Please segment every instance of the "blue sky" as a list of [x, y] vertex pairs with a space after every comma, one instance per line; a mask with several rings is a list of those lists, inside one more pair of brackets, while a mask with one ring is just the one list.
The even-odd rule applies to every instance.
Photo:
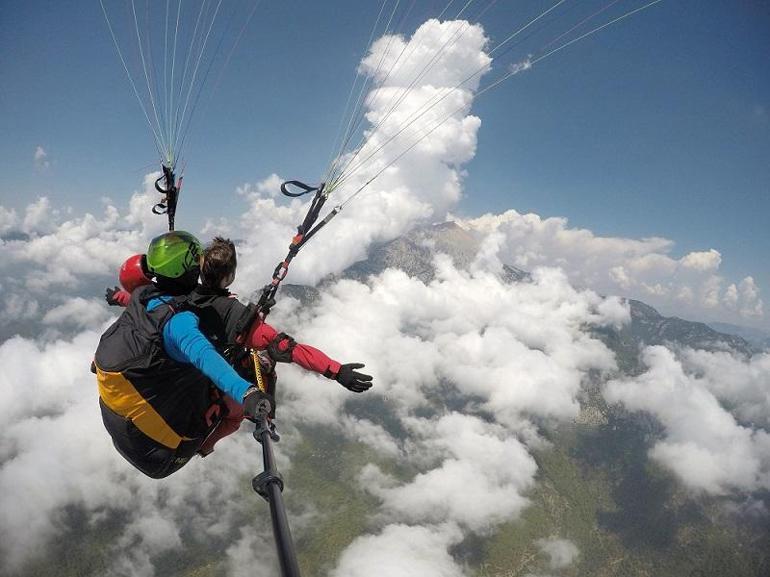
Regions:
[[[468, 215], [515, 210], [569, 218], [572, 226], [589, 228], [597, 234], [630, 237], [664, 236], [676, 242], [675, 255], [712, 248], [722, 252], [722, 273], [738, 278], [753, 274], [766, 296], [770, 282], [768, 217], [770, 209], [770, 9], [765, 1], [666, 1], [548, 59], [477, 100], [473, 110], [482, 120], [476, 157], [468, 164], [462, 212]], [[0, 204], [18, 209], [44, 194], [56, 205], [99, 211], [102, 195], [124, 203], [156, 162], [150, 134], [115, 53], [97, 1], [25, 2], [5, 5], [0, 23], [0, 175]], [[211, 100], [194, 120], [179, 220], [194, 229], [208, 217], [231, 215], [240, 207], [232, 192], [238, 184], [259, 181], [272, 173], [313, 181], [323, 172], [355, 69], [380, 3], [376, 1], [305, 2], [268, 0], [261, 3]], [[498, 2], [481, 20], [490, 38], [497, 41], [552, 2]], [[566, 29], [579, 18], [581, 2], [572, 0], [544, 26], [542, 39]], [[418, 2], [404, 32], [411, 33], [423, 14], [436, 15], [445, 2]], [[502, 58], [508, 64], [524, 57], [539, 42], [537, 34]], [[34, 154], [39, 145], [48, 153], [46, 169], [35, 165]], [[616, 8], [641, 4], [622, 0]]]

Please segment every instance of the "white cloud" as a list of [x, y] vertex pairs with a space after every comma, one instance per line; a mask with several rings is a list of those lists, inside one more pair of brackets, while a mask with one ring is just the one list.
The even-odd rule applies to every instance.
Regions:
[[276, 562], [273, 550], [272, 535], [262, 534], [252, 526], [247, 530], [241, 530], [239, 539], [226, 550], [227, 564], [227, 577], [273, 577], [279, 574], [280, 570]]
[[709, 251], [697, 252], [691, 252], [684, 256], [680, 261], [682, 267], [699, 271], [710, 271], [718, 269], [721, 262], [721, 254], [717, 251], [711, 248]]
[[704, 280], [701, 286], [700, 293], [701, 296], [700, 301], [703, 307], [707, 309], [713, 309], [719, 306], [720, 302], [722, 279], [716, 276], [711, 276]]
[[631, 287], [632, 283], [631, 279], [626, 272], [623, 266], [619, 265], [611, 268], [609, 272], [611, 280], [622, 290], [625, 291]]
[[376, 449], [380, 455], [394, 458], [398, 458], [402, 457], [402, 453], [397, 443], [381, 425], [373, 423], [369, 420], [361, 419], [345, 415], [340, 422], [349, 438], [356, 439]]
[[[691, 352], [686, 355], [688, 364], [684, 365], [665, 347], [648, 347], [643, 355], [648, 371], [637, 377], [614, 380], [606, 385], [605, 396], [609, 402], [621, 402], [631, 411], [643, 410], [655, 415], [665, 427], [665, 437], [653, 446], [649, 455], [670, 469], [690, 488], [713, 494], [724, 494], [734, 491], [751, 491], [770, 487], [770, 434], [760, 426], [741, 425], [719, 400], [742, 399], [744, 413], [748, 408], [744, 404], [760, 395], [757, 382], [766, 383], [769, 376], [766, 357], [750, 361], [733, 359], [724, 353]], [[741, 370], [743, 376], [733, 385], [733, 371], [716, 373], [716, 367]], [[701, 371], [707, 371], [708, 377], [699, 376]], [[691, 372], [694, 366], [701, 370]]]
[[45, 169], [50, 166], [50, 162], [48, 159], [48, 154], [43, 147], [38, 145], [35, 150], [34, 155], [34, 162], [36, 167], [41, 169]]
[[0, 208], [0, 218], [4, 219], [7, 228], [17, 226], [30, 237], [26, 240], [13, 240], [0, 243], [0, 273], [14, 281], [8, 287], [14, 291], [7, 294], [5, 298], [48, 298], [52, 293], [77, 290], [95, 279], [103, 279], [114, 284], [120, 265], [126, 257], [145, 250], [150, 239], [165, 229], [164, 219], [150, 213], [157, 195], [152, 186], [156, 175], [149, 175], [144, 179], [144, 192], [132, 194], [128, 213], [122, 215], [115, 206], [107, 205], [102, 215], [87, 214], [64, 220], [62, 210], [54, 208], [45, 196], [26, 207], [23, 221], [19, 224], [13, 211]]
[[18, 227], [18, 217], [16, 211], [13, 209], [7, 209], [0, 205], [0, 236], [4, 235], [14, 230]]
[[734, 322], [736, 309], [744, 318], [763, 319], [763, 305], [758, 288], [751, 277], [743, 280], [745, 291], [731, 285], [718, 272], [723, 258], [717, 250], [691, 252], [678, 259], [672, 256], [673, 242], [662, 238], [634, 239], [618, 237], [602, 237], [584, 229], [570, 228], [565, 218], [543, 218], [534, 214], [523, 214], [510, 210], [500, 215], [488, 214], [478, 218], [457, 221], [461, 226], [484, 235], [503, 234], [504, 240], [499, 245], [497, 257], [503, 262], [527, 269], [542, 265], [561, 267], [575, 285], [589, 287], [603, 294], [621, 294], [633, 298], [639, 298], [661, 309], [663, 313], [700, 319], [720, 319]]
[[692, 288], [688, 286], [683, 286], [679, 288], [676, 294], [676, 300], [687, 305], [693, 305], [695, 297]]
[[88, 499], [93, 504], [105, 505], [107, 496], [121, 490], [116, 486], [98, 483], [112, 470], [109, 443], [99, 429], [98, 407], [90, 394], [74, 393], [74, 388], [93, 380], [88, 367], [88, 360], [99, 334], [89, 332], [70, 343], [63, 342], [43, 348], [25, 339], [12, 339], [0, 345], [0, 357], [4, 369], [0, 377], [0, 391], [8, 401], [2, 405], [2, 416], [5, 423], [0, 450], [0, 488], [4, 495], [4, 506], [0, 512], [0, 542], [9, 561], [12, 565], [37, 548], [41, 539], [53, 537], [56, 530], [51, 518], [61, 505]]
[[38, 316], [39, 305], [38, 301], [28, 295], [13, 293], [9, 294], [5, 292], [2, 302], [2, 307], [0, 310], [0, 322], [5, 323], [34, 319]]
[[83, 329], [93, 327], [103, 323], [112, 316], [105, 308], [103, 299], [85, 299], [80, 297], [76, 297], [46, 312], [42, 319], [42, 323], [48, 325], [63, 325], [74, 326]]
[[697, 382], [718, 398], [745, 426], [760, 427], [766, 430], [770, 429], [770, 393], [767, 386], [770, 381], [770, 354], [756, 355], [749, 359], [738, 358], [727, 352], [711, 352], [695, 350], [684, 350], [679, 358], [686, 371], [699, 377]]
[[357, 538], [343, 553], [336, 568], [331, 573], [332, 577], [368, 577], [374, 573], [379, 577], [465, 577], [465, 573], [448, 552], [448, 548], [462, 540], [462, 532], [452, 525], [434, 526], [429, 527], [395, 524], [385, 527], [381, 533]]
[[[432, 20], [420, 26], [410, 39], [387, 36], [375, 41], [360, 70], [374, 78], [376, 86], [366, 97], [365, 112], [369, 125], [365, 131], [366, 142], [355, 158], [351, 155], [343, 157], [342, 164], [351, 163], [350, 168], [360, 166], [330, 198], [329, 204], [342, 202], [376, 175], [384, 170], [322, 233], [324, 241], [312, 241], [302, 250], [303, 256], [292, 265], [291, 282], [313, 283], [366, 257], [367, 248], [374, 243], [390, 240], [409, 230], [415, 223], [428, 219], [442, 219], [461, 197], [461, 166], [474, 156], [480, 120], [469, 114], [478, 80], [489, 68], [490, 60], [484, 51], [487, 40], [480, 26], [461, 22], [440, 22]], [[245, 240], [241, 253], [239, 278], [266, 278], [286, 251], [286, 245], [308, 209], [308, 203], [295, 199], [285, 204], [276, 194], [281, 179], [274, 174], [254, 186], [247, 185], [238, 190], [251, 206], [233, 235]], [[450, 38], [456, 38], [409, 91], [405, 90], [426, 61]], [[444, 123], [420, 142], [408, 154], [386, 169], [391, 162], [445, 118]], [[476, 70], [481, 72], [463, 87], [454, 87]], [[409, 128], [400, 132], [409, 119], [415, 120]], [[255, 218], [261, 225], [254, 229]]]
[[539, 539], [536, 543], [542, 552], [548, 556], [550, 569], [556, 570], [565, 568], [573, 564], [579, 555], [579, 549], [574, 543], [568, 540], [559, 538], [554, 536], [544, 539]]
[[[440, 459], [439, 465], [419, 475], [405, 485], [393, 486], [392, 481], [379, 476], [371, 468], [365, 472], [362, 486], [382, 499], [384, 509], [399, 519], [414, 523], [441, 523], [451, 521], [475, 531], [486, 531], [504, 521], [517, 516], [529, 502], [522, 494], [533, 485], [537, 465], [522, 443], [503, 427], [488, 425], [476, 417], [451, 413], [433, 422], [418, 422], [410, 438], [418, 444], [424, 436], [423, 459]], [[463, 496], [468, 487], [473, 487], [474, 497], [472, 507]]]
[[[261, 195], [266, 195], [275, 198], [281, 196], [281, 189], [280, 191], [281, 184], [286, 180], [274, 173], [268, 176], [268, 177], [256, 184], [255, 189], [256, 192]], [[246, 185], [239, 189], [239, 194], [245, 194], [249, 187]]]
[[[436, 279], [427, 284], [392, 269], [372, 279], [370, 287], [347, 280], [326, 288], [311, 318], [294, 319], [290, 316], [283, 321], [293, 331], [295, 325], [309, 342], [324, 342], [330, 333], [337, 336], [328, 346], [328, 353], [343, 359], [371, 359], [368, 366], [377, 376], [381, 393], [393, 395], [406, 411], [423, 403], [436, 385], [436, 377], [452, 382], [462, 394], [476, 397], [503, 422], [516, 426], [523, 411], [554, 418], [572, 418], [578, 412], [575, 397], [582, 377], [591, 369], [610, 370], [615, 367], [612, 354], [600, 341], [590, 338], [581, 330], [588, 324], [616, 324], [628, 321], [628, 310], [615, 299], [605, 300], [590, 292], [577, 292], [557, 270], [535, 271], [534, 282], [507, 286], [490, 273], [473, 275], [456, 270], [446, 258], [439, 258]], [[314, 407], [303, 412], [304, 418], [321, 420], [345, 399], [335, 391], [300, 383], [295, 392], [298, 402]], [[360, 339], [360, 330], [366, 330], [367, 339]]]
[[153, 577], [156, 573], [152, 557], [180, 547], [182, 543], [180, 532], [181, 528], [173, 521], [160, 515], [157, 511], [148, 511], [145, 515], [134, 518], [126, 527], [117, 544], [118, 556], [113, 565], [111, 573], [117, 576], [138, 577]]
[[760, 290], [752, 277], [746, 277], [740, 283], [738, 289], [740, 297], [740, 313], [743, 317], [750, 318], [757, 317], [762, 318], [764, 313], [763, 308], [763, 302], [759, 296]]
[[22, 223], [21, 228], [24, 233], [32, 235], [39, 234], [44, 234], [55, 230], [57, 221], [60, 211], [52, 209], [49, 199], [46, 197], [41, 197], [35, 202], [27, 206], [25, 212], [25, 216]]
[[532, 67], [532, 63], [529, 57], [521, 61], [511, 64], [508, 68], [508, 70], [512, 75], [517, 74], [523, 71], [530, 70]]
[[201, 235], [204, 237], [208, 237], [221, 236], [226, 238], [232, 236], [232, 226], [228, 218], [222, 217], [215, 219], [207, 219], [201, 231]]
[[[572, 419], [577, 415], [580, 384], [593, 371], [599, 373], [615, 369], [612, 352], [584, 331], [587, 326], [628, 322], [628, 309], [617, 299], [604, 299], [589, 291], [576, 291], [558, 270], [536, 270], [530, 283], [505, 284], [495, 275], [480, 268], [474, 273], [458, 271], [446, 257], [438, 257], [435, 279], [427, 283], [390, 269], [366, 282], [340, 281], [325, 287], [319, 302], [310, 309], [281, 311], [271, 320], [302, 341], [316, 344], [341, 362], [364, 361], [375, 378], [375, 388], [367, 395], [381, 395], [407, 433], [407, 440], [395, 440], [379, 427], [371, 429], [375, 434], [361, 435], [363, 422], [346, 414], [345, 402], [350, 396], [341, 388], [298, 371], [283, 371], [285, 392], [279, 418], [290, 422], [305, 421], [335, 428], [356, 440], [369, 443], [383, 455], [395, 455], [401, 462], [410, 463], [420, 472], [406, 482], [389, 477], [372, 464], [364, 468], [359, 479], [361, 487], [381, 501], [377, 518], [388, 523], [428, 528], [448, 523], [464, 531], [487, 533], [503, 522], [516, 518], [528, 504], [526, 494], [534, 485], [537, 468], [529, 447], [543, 444], [531, 419]], [[439, 406], [434, 416], [418, 416], [445, 395], [456, 395], [464, 415]], [[472, 508], [461, 496], [465, 486], [477, 487]], [[365, 548], [390, 547], [391, 541], [372, 537]], [[396, 548], [388, 556], [400, 554]]]
[[737, 307], [738, 300], [739, 298], [737, 286], [733, 283], [728, 286], [723, 297], [723, 301], [726, 307], [733, 310]]
[[[487, 42], [481, 26], [470, 24], [466, 21], [447, 21], [441, 22], [432, 18], [420, 26], [407, 42], [403, 37], [386, 35], [377, 40], [372, 47], [371, 52], [362, 62], [361, 68], [364, 72], [381, 80], [387, 79], [387, 84], [393, 86], [409, 86], [419, 74], [419, 84], [450, 87], [459, 84], [472, 72], [481, 71], [478, 75], [472, 78], [464, 87], [474, 91], [477, 87], [482, 74], [490, 68], [491, 58], [483, 51]], [[404, 53], [408, 54], [408, 58], [403, 58]]]

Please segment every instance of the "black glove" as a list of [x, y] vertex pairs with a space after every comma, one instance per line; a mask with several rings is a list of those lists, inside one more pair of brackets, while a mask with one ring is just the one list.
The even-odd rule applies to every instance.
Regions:
[[364, 364], [358, 363], [342, 364], [340, 370], [334, 378], [338, 382], [343, 386], [353, 392], [360, 393], [369, 389], [372, 385], [372, 376], [354, 370], [365, 366]]
[[262, 392], [258, 387], [252, 386], [247, 391], [243, 398], [244, 417], [252, 421], [256, 422], [259, 417], [263, 414], [273, 418], [275, 414], [275, 401], [273, 396]]
[[119, 287], [115, 286], [114, 288], [107, 288], [105, 292], [105, 299], [109, 306], [124, 306], [126, 305], [116, 298], [116, 294], [122, 293]]

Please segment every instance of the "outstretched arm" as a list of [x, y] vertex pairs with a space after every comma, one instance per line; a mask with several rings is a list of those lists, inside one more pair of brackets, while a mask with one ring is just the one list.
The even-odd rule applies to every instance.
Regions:
[[294, 339], [283, 333], [279, 333], [271, 326], [263, 322], [252, 329], [248, 339], [248, 345], [257, 349], [266, 349], [275, 362], [294, 362], [306, 369], [314, 371], [338, 382], [343, 386], [353, 392], [359, 393], [368, 390], [372, 385], [372, 376], [354, 370], [365, 366], [359, 363], [342, 364], [330, 358], [318, 349], [308, 345], [296, 343]]
[[296, 363], [307, 370], [316, 372], [332, 378], [339, 373], [341, 364], [329, 357], [321, 351], [309, 345], [298, 343], [283, 333], [279, 334], [273, 327], [266, 323], [260, 321], [252, 330], [247, 340], [248, 346], [261, 350], [265, 350], [272, 345], [278, 353], [291, 354], [290, 361]]

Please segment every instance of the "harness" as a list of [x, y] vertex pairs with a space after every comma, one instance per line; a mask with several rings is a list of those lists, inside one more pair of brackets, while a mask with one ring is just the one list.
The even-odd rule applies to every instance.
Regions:
[[192, 365], [175, 361], [166, 354], [162, 344], [162, 331], [169, 319], [178, 312], [190, 309], [189, 297], [173, 297], [151, 311], [146, 310], [147, 303], [152, 299], [163, 295], [153, 286], [136, 290], [129, 306], [101, 338], [94, 360], [101, 399], [105, 406], [117, 415], [132, 422], [143, 434], [169, 449], [176, 449], [182, 442], [205, 438], [210, 426], [203, 417], [217, 399], [211, 395], [216, 388], [212, 382]]

